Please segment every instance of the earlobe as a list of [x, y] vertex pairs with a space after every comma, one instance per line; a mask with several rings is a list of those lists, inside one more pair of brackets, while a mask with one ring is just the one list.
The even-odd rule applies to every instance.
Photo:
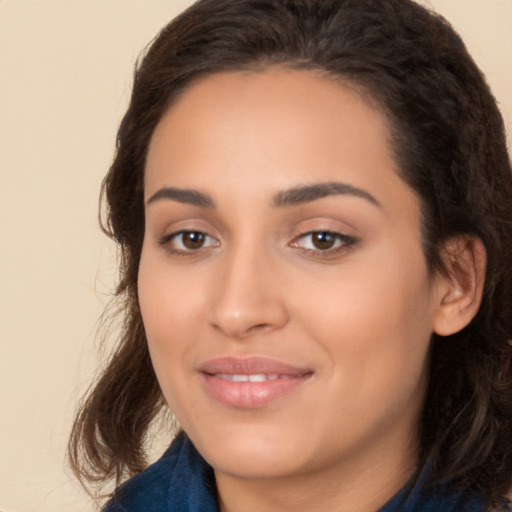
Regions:
[[444, 246], [442, 256], [445, 264], [446, 274], [438, 274], [438, 301], [437, 310], [434, 320], [434, 332], [439, 335], [446, 336], [456, 333], [468, 325], [477, 313], [481, 302], [485, 278], [486, 260], [486, 250], [481, 240], [477, 237], [466, 235], [460, 235], [449, 240]]

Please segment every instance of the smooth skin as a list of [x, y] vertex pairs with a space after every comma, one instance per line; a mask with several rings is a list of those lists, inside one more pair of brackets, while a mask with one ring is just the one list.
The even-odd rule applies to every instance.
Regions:
[[[139, 298], [151, 356], [159, 382], [169, 406], [201, 454], [214, 467], [221, 511], [311, 511], [368, 512], [377, 510], [401, 488], [415, 469], [417, 448], [416, 425], [422, 406], [428, 379], [428, 350], [432, 333], [449, 334], [463, 328], [478, 310], [486, 254], [479, 240], [457, 241], [466, 262], [464, 278], [429, 273], [421, 244], [419, 200], [398, 175], [385, 116], [354, 88], [314, 72], [271, 68], [263, 72], [214, 74], [193, 84], [167, 112], [155, 130], [147, 158], [145, 182], [146, 228], [139, 274]], [[259, 408], [232, 407], [209, 395], [199, 368], [212, 357], [266, 357], [310, 371], [310, 377], [287, 393]]]

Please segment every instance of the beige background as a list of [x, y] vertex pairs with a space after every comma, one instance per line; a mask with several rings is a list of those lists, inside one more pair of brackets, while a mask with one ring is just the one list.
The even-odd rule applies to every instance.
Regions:
[[[191, 1], [117, 0], [0, 0], [0, 245], [0, 512], [68, 512], [91, 511], [95, 508], [71, 477], [63, 458], [76, 398], [89, 380], [96, 363], [94, 331], [115, 279], [114, 250], [101, 234], [97, 224], [97, 201], [100, 182], [111, 160], [116, 127], [127, 104], [133, 64], [138, 53], [160, 27]], [[512, 122], [512, 0], [439, 0], [430, 2], [456, 26], [487, 75], [510, 128]]]

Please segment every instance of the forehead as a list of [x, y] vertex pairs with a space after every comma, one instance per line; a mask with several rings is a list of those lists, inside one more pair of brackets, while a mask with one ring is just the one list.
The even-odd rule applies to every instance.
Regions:
[[[334, 138], [339, 132], [339, 139], [347, 137], [348, 133], [343, 133], [341, 125], [335, 126], [337, 120], [345, 124], [350, 123], [361, 134], [363, 130], [374, 137], [371, 146], [375, 147], [380, 143], [387, 143], [388, 135], [387, 118], [366, 90], [351, 82], [332, 77], [320, 71], [273, 67], [262, 71], [230, 72], [218, 73], [198, 79], [176, 98], [155, 130], [150, 148], [163, 130], [169, 135], [183, 140], [190, 139], [191, 133], [186, 130], [193, 125], [195, 135], [201, 135], [199, 130], [210, 122], [215, 124], [216, 129], [208, 135], [221, 134], [222, 129], [236, 123], [240, 135], [256, 134], [271, 135], [270, 130], [285, 127], [277, 140], [284, 140], [287, 135], [299, 134], [300, 130], [305, 134], [307, 128], [318, 133], [312, 143], [323, 137], [327, 139]], [[172, 124], [176, 128], [172, 134]]]
[[246, 191], [253, 194], [264, 187], [280, 190], [295, 186], [297, 182], [330, 181], [344, 181], [354, 186], [378, 188], [391, 185], [408, 188], [398, 176], [390, 140], [387, 117], [352, 85], [333, 80], [316, 71], [274, 68], [260, 72], [219, 73], [199, 80], [181, 95], [164, 116], [154, 132], [149, 149], [146, 168], [146, 198], [163, 186], [192, 186], [217, 187], [221, 184], [225, 190]]

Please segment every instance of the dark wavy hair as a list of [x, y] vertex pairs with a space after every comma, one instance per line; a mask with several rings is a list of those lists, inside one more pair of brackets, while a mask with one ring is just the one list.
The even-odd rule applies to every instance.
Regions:
[[512, 479], [512, 175], [502, 118], [485, 79], [448, 21], [410, 0], [199, 0], [164, 28], [149, 47], [136, 67], [131, 103], [119, 127], [115, 158], [101, 188], [107, 209], [103, 229], [119, 245], [121, 260], [116, 296], [123, 322], [117, 345], [104, 370], [82, 402], [75, 421], [69, 445], [71, 466], [83, 482], [117, 482], [146, 468], [145, 444], [150, 423], [166, 407], [151, 364], [137, 297], [137, 277], [144, 231], [143, 177], [148, 146], [156, 125], [178, 96], [200, 77], [219, 72], [243, 70], [260, 71], [270, 66], [317, 70], [351, 84], [370, 97], [389, 119], [393, 148], [401, 177], [421, 199], [424, 254], [432, 272], [445, 272], [441, 249], [448, 238], [464, 234], [481, 238], [485, 246], [488, 259], [482, 305], [470, 325], [457, 334], [442, 339], [432, 335], [430, 383], [419, 423], [420, 465], [432, 464], [431, 482], [448, 479], [461, 490], [479, 492], [485, 497], [488, 509], [501, 506]]

